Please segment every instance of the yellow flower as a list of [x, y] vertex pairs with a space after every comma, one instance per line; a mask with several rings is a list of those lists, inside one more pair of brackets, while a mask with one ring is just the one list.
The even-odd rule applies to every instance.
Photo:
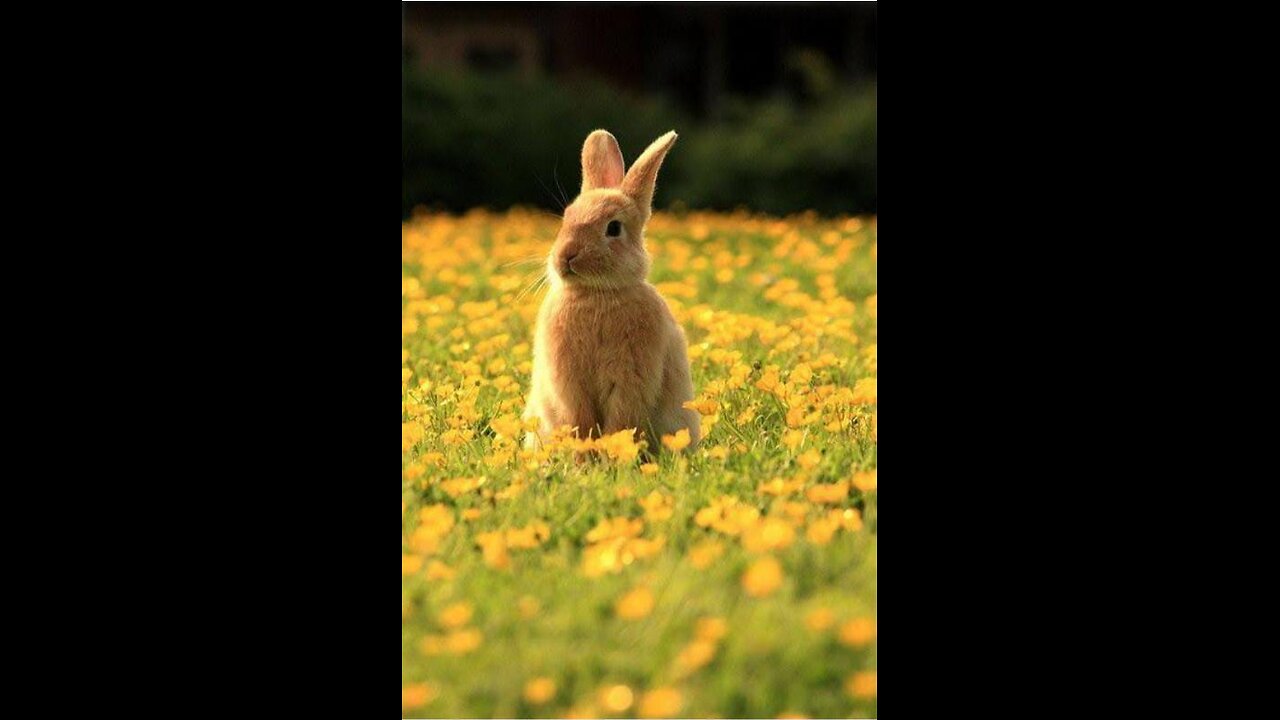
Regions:
[[583, 551], [581, 564], [582, 572], [586, 577], [597, 577], [606, 573], [619, 573], [622, 569], [621, 550], [626, 541], [625, 538], [617, 538], [603, 541], [590, 545]]
[[402, 708], [405, 710], [410, 710], [418, 708], [431, 702], [437, 697], [438, 692], [434, 686], [428, 683], [418, 683], [409, 685], [402, 686]]
[[553, 698], [556, 692], [556, 684], [552, 679], [544, 677], [531, 679], [524, 687], [523, 696], [526, 701], [534, 705], [539, 705], [545, 703]]
[[757, 493], [783, 497], [796, 493], [803, 489], [804, 479], [798, 479], [787, 481], [780, 478], [775, 478], [768, 481], [762, 482], [757, 488]]
[[803, 363], [796, 365], [789, 375], [789, 382], [801, 384], [806, 384], [812, 379], [813, 375], [811, 367], [808, 364]]
[[639, 501], [640, 505], [645, 509], [646, 518], [651, 522], [659, 522], [670, 518], [673, 513], [673, 499], [654, 489], [649, 495]]
[[514, 413], [510, 413], [494, 418], [490, 421], [489, 426], [496, 433], [500, 436], [513, 439], [518, 438], [523, 428], [523, 423]]
[[644, 521], [638, 518], [634, 519], [621, 517], [609, 519], [603, 519], [584, 537], [588, 543], [594, 543], [618, 537], [630, 538], [639, 536], [643, 532]]
[[550, 535], [550, 528], [545, 522], [536, 522], [522, 528], [514, 528], [506, 531], [505, 540], [508, 548], [527, 549], [536, 548], [548, 539]]
[[623, 537], [612, 537], [590, 545], [583, 551], [582, 562], [582, 573], [588, 577], [597, 577], [605, 573], [619, 573], [622, 569], [636, 560], [651, 557], [659, 552], [665, 544], [665, 538], [661, 537], [651, 540]]
[[759, 511], [755, 507], [743, 504], [736, 498], [729, 496], [722, 496], [709, 506], [698, 511], [695, 515], [695, 523], [701, 527], [710, 527], [719, 532], [733, 536], [740, 534], [743, 529], [754, 524], [759, 519]]
[[445, 564], [437, 560], [432, 560], [427, 567], [426, 577], [428, 580], [451, 579], [457, 572]]
[[426, 635], [420, 640], [418, 645], [420, 650], [423, 654], [434, 656], [444, 652], [444, 637], [439, 635]]
[[650, 690], [642, 696], [638, 710], [638, 714], [643, 718], [664, 718], [676, 716], [682, 708], [683, 700], [681, 693], [673, 688], [666, 687]]
[[772, 392], [778, 388], [779, 384], [779, 377], [776, 369], [770, 369], [764, 373], [761, 377], [755, 384], [756, 388], [766, 392]]
[[717, 641], [724, 637], [727, 632], [727, 622], [722, 617], [703, 617], [698, 620], [695, 632], [696, 637], [701, 640], [712, 642]]
[[817, 411], [811, 410], [804, 406], [798, 406], [790, 409], [786, 415], [785, 420], [788, 427], [797, 428], [812, 424], [818, 421], [821, 417], [821, 413]]
[[812, 502], [818, 503], [833, 504], [838, 503], [847, 498], [848, 494], [848, 482], [841, 482], [832, 484], [820, 484], [809, 488], [806, 493], [806, 497]]
[[650, 475], [658, 473], [660, 469], [659, 465], [652, 463], [645, 463], [640, 466], [640, 470], [643, 474]]
[[781, 519], [773, 517], [769, 517], [743, 530], [741, 537], [743, 546], [747, 551], [755, 553], [766, 552], [790, 546], [794, 540], [795, 532], [791, 524]]
[[445, 650], [450, 653], [458, 655], [468, 654], [478, 648], [483, 643], [483, 635], [480, 631], [473, 628], [467, 628], [450, 633], [445, 639]]
[[876, 697], [877, 693], [877, 671], [856, 672], [847, 679], [844, 687], [847, 693], [851, 696], [857, 698], [869, 698]]
[[804, 438], [804, 431], [793, 429], [785, 432], [782, 437], [782, 442], [788, 449], [793, 450], [800, 445]]
[[612, 713], [619, 714], [624, 712], [630, 708], [634, 699], [633, 691], [627, 686], [619, 684], [601, 689], [599, 703]]
[[814, 632], [821, 632], [826, 630], [833, 625], [835, 620], [833, 612], [829, 609], [820, 607], [811, 611], [806, 615], [805, 622], [807, 628]]
[[827, 518], [817, 518], [808, 527], [806, 531], [806, 536], [809, 541], [816, 545], [822, 546], [830, 543], [834, 536], [841, 526], [838, 520]]
[[468, 492], [474, 491], [482, 486], [487, 482], [487, 478], [483, 477], [477, 478], [458, 478], [441, 481], [440, 486], [450, 497], [456, 498]]
[[797, 457], [797, 463], [806, 470], [811, 469], [820, 463], [822, 457], [820, 452], [815, 449], [811, 449]]
[[402, 554], [402, 575], [410, 575], [415, 574], [421, 569], [423, 562], [423, 558], [418, 555]]
[[751, 367], [742, 363], [738, 363], [730, 368], [730, 376], [726, 384], [732, 389], [741, 388], [745, 383], [751, 372]]
[[418, 509], [419, 523], [418, 529], [441, 538], [452, 529], [455, 523], [452, 508], [442, 504], [434, 504]]
[[688, 446], [691, 441], [689, 430], [686, 427], [678, 431], [673, 435], [662, 435], [662, 444], [674, 452], [679, 452]]
[[876, 635], [876, 629], [874, 621], [867, 617], [859, 617], [848, 621], [841, 626], [839, 632], [839, 639], [842, 644], [853, 647], [863, 646], [870, 642]]
[[864, 492], [877, 489], [877, 474], [875, 470], [868, 472], [856, 472], [852, 480], [853, 486]]
[[450, 429], [441, 434], [441, 441], [450, 445], [458, 445], [469, 441], [474, 434], [472, 430], [468, 429], [464, 430]]
[[[499, 500], [508, 500], [519, 496], [527, 486], [526, 482], [520, 480], [516, 480], [506, 487], [494, 493], [494, 497]], [[464, 517], [466, 517], [466, 511], [464, 511]], [[478, 517], [478, 512], [475, 517]]]
[[492, 532], [488, 533], [482, 533], [476, 536], [476, 544], [481, 547], [484, 562], [490, 567], [504, 570], [510, 567], [510, 559], [504, 534], [500, 532]]
[[854, 398], [854, 404], [877, 404], [877, 379], [873, 377], [871, 378], [864, 378], [857, 381], [853, 390]]
[[457, 628], [463, 626], [471, 619], [473, 612], [472, 606], [466, 602], [459, 602], [448, 606], [438, 614], [438, 619], [441, 625], [447, 628]]
[[687, 675], [703, 667], [713, 659], [716, 653], [716, 646], [714, 642], [703, 640], [695, 640], [680, 651], [677, 656], [675, 663], [677, 672], [682, 675]]
[[742, 585], [747, 594], [753, 597], [764, 597], [772, 594], [782, 585], [783, 573], [780, 563], [773, 556], [765, 556], [752, 563], [742, 578]]
[[698, 569], [705, 569], [710, 566], [713, 562], [723, 554], [724, 547], [721, 543], [714, 541], [705, 541], [690, 548], [688, 555], [691, 564]]
[[860, 512], [856, 509], [852, 508], [846, 509], [831, 509], [828, 515], [829, 521], [836, 523], [842, 528], [848, 531], [856, 531], [861, 529], [863, 524]]
[[634, 589], [617, 601], [615, 611], [619, 618], [631, 620], [641, 619], [649, 615], [653, 609], [655, 602], [653, 594], [647, 587], [642, 586]]
[[416, 422], [406, 422], [402, 424], [402, 451], [407, 452], [415, 445], [423, 439], [424, 435], [424, 431], [421, 425]]
[[603, 437], [598, 440], [600, 448], [613, 460], [625, 462], [634, 461], [638, 456], [640, 446], [635, 441], [635, 429], [627, 429]]
[[419, 527], [410, 535], [409, 544], [412, 550], [416, 553], [427, 555], [434, 554], [438, 549], [442, 535], [433, 532], [430, 528], [424, 527]]
[[809, 507], [806, 503], [785, 501], [780, 503], [775, 503], [776, 511], [789, 518], [790, 522], [797, 527], [803, 526], [806, 520], [809, 511]]
[[541, 610], [541, 606], [538, 600], [534, 596], [525, 595], [520, 598], [517, 603], [517, 609], [521, 617], [525, 619], [530, 619], [536, 616]]
[[684, 408], [693, 410], [704, 416], [715, 414], [719, 408], [719, 403], [713, 400], [704, 399], [702, 400], [695, 400], [687, 401], [682, 404]]

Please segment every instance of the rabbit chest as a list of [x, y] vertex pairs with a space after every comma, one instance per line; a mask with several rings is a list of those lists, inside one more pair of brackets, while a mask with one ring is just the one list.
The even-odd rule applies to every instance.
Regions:
[[554, 303], [546, 319], [547, 360], [554, 385], [563, 392], [588, 400], [598, 416], [603, 412], [605, 403], [620, 384], [630, 391], [639, 390], [641, 396], [654, 396], [662, 374], [662, 360], [666, 345], [664, 315], [670, 313], [664, 303], [648, 285], [629, 291], [596, 291], [565, 294]]

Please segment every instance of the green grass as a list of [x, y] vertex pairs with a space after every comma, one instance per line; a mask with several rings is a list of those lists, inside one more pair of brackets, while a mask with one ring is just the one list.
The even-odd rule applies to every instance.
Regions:
[[[716, 348], [741, 352], [739, 363], [753, 368], [744, 386], [719, 393], [720, 418], [696, 450], [657, 457], [658, 473], [645, 474], [636, 463], [576, 462], [567, 452], [539, 461], [508, 451], [489, 423], [521, 410], [528, 385], [528, 351], [538, 296], [518, 300], [506, 280], [531, 280], [555, 230], [555, 219], [517, 212], [508, 215], [428, 216], [406, 224], [404, 275], [417, 283], [405, 291], [404, 423], [421, 429], [404, 447], [402, 553], [412, 555], [420, 508], [441, 504], [456, 521], [417, 570], [403, 576], [402, 685], [429, 684], [428, 702], [406, 706], [405, 717], [562, 717], [572, 712], [601, 717], [638, 715], [644, 692], [660, 687], [679, 692], [679, 717], [774, 717], [787, 712], [813, 717], [875, 717], [875, 695], [846, 691], [851, 675], [876, 670], [876, 641], [844, 644], [838, 635], [843, 621], [876, 617], [876, 492], [853, 488], [834, 505], [808, 501], [806, 488], [849, 480], [856, 471], [875, 471], [874, 399], [823, 408], [796, 448], [784, 445], [786, 403], [754, 385], [771, 365], [785, 381], [793, 367], [830, 353], [842, 364], [818, 368], [803, 387], [811, 398], [824, 386], [850, 389], [875, 374], [874, 228], [845, 221], [793, 218], [783, 221], [719, 215], [656, 218], [649, 232], [654, 284], [689, 281], [696, 297], [668, 297], [693, 346], [695, 391], [701, 399], [710, 383], [727, 379], [732, 362], [716, 363], [707, 354]], [[640, 499], [656, 490], [672, 499], [671, 518], [645, 521], [641, 539], [665, 538], [659, 553], [593, 578], [582, 572], [588, 533], [606, 518], [646, 518]], [[765, 553], [749, 552], [740, 539], [698, 524], [694, 515], [725, 495], [758, 509], [762, 517], [785, 517], [784, 500], [799, 514], [792, 543]], [[509, 549], [509, 567], [492, 567], [476, 543], [478, 534], [524, 527], [545, 522], [550, 535], [539, 547]], [[439, 613], [459, 601], [474, 610], [464, 627], [479, 630], [484, 640], [464, 654], [425, 652], [423, 638], [448, 635]], [[695, 637], [699, 618], [722, 618], [728, 627], [709, 663], [690, 673], [677, 672], [676, 657]], [[778, 558], [785, 576], [776, 590], [760, 598], [748, 595], [741, 580], [746, 569], [764, 553]], [[723, 346], [725, 325], [751, 323], [753, 317], [792, 327], [795, 348], [753, 334]], [[855, 509], [863, 516], [860, 530], [839, 530], [826, 545], [811, 541], [806, 529], [832, 510]], [[617, 617], [615, 603], [637, 586], [649, 588], [656, 603], [639, 620]], [[635, 702], [614, 713], [599, 697], [601, 689], [620, 684], [634, 690]], [[774, 478], [801, 480], [801, 491], [783, 500], [757, 492], [761, 483]], [[553, 698], [533, 705], [523, 694], [528, 680], [547, 677], [557, 685]], [[724, 553], [705, 567], [696, 567], [689, 550], [708, 541], [720, 542]], [[748, 263], [727, 280], [716, 278], [715, 256], [727, 253]], [[796, 281], [799, 297], [770, 299], [767, 290], [785, 277]], [[482, 477], [479, 488], [454, 494], [443, 481]], [[821, 608], [836, 620], [826, 629], [811, 629], [805, 618]], [[428, 579], [427, 567], [434, 560], [452, 569], [452, 577]], [[462, 304], [497, 301], [494, 309], [467, 317]], [[467, 442], [449, 442], [450, 425], [474, 434]], [[823, 274], [841, 299], [819, 297]], [[511, 498], [491, 496], [516, 484], [525, 488]], [[842, 243], [849, 254], [837, 263], [829, 258]], [[791, 250], [779, 256], [773, 250], [790, 235]], [[677, 264], [677, 243], [690, 251], [688, 260]], [[750, 407], [756, 417], [738, 424], [738, 414]], [[453, 300], [452, 308], [431, 307], [439, 297]], [[509, 266], [511, 259], [536, 258], [522, 268]], [[705, 309], [732, 313], [707, 320]], [[537, 613], [520, 612], [533, 599]]]

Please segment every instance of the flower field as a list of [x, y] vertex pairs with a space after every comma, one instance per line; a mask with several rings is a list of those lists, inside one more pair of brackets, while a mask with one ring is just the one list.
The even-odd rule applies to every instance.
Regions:
[[[696, 398], [688, 405], [701, 414], [704, 440], [690, 449], [687, 436], [665, 436], [661, 456], [647, 458], [627, 432], [585, 442], [570, 436], [536, 450], [524, 450], [522, 413], [529, 384], [534, 321], [540, 300], [543, 261], [559, 226], [558, 218], [544, 212], [515, 210], [507, 213], [423, 214], [402, 226], [402, 706], [405, 717], [876, 717], [877, 415], [876, 227], [875, 218], [764, 217], [745, 214], [655, 213], [645, 234], [654, 265], [650, 277], [687, 333]], [[590, 444], [598, 459], [580, 462], [577, 452]]]

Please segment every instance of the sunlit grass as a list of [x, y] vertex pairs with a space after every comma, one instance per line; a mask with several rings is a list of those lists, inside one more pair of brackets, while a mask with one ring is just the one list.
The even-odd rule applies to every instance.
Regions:
[[534, 452], [521, 450], [521, 414], [529, 381], [533, 322], [541, 295], [536, 281], [559, 221], [546, 213], [514, 211], [506, 214], [422, 215], [405, 224], [403, 235], [403, 566], [402, 698], [405, 717], [873, 717], [876, 713], [876, 238], [874, 218], [764, 218], [741, 214], [655, 215], [647, 231], [655, 283], [688, 334], [696, 397], [691, 406], [703, 415], [704, 440], [696, 449], [647, 461], [624, 434], [594, 443], [605, 460], [575, 463], [573, 437]]

